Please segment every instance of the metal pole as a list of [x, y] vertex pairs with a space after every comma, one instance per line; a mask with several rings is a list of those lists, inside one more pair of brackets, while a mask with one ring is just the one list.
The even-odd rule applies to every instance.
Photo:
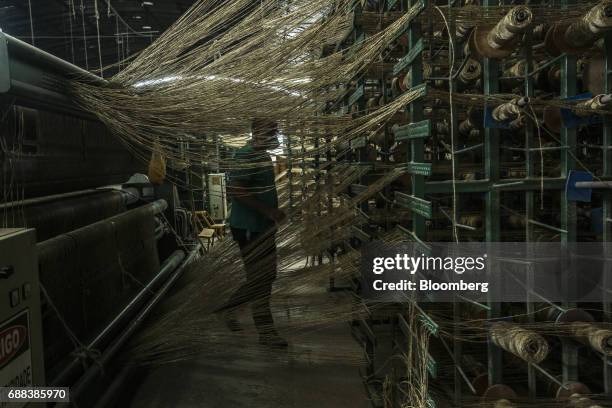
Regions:
[[85, 373], [75, 385], [71, 389], [71, 393], [74, 399], [77, 399], [89, 383], [98, 377], [101, 372], [104, 365], [108, 363], [110, 359], [114, 357], [142, 324], [153, 309], [172, 287], [177, 280], [181, 277], [184, 270], [191, 262], [199, 252], [200, 247], [199, 243], [196, 247], [174, 273], [159, 290], [156, 294], [133, 320], [125, 330], [104, 352], [95, 364], [89, 367]]
[[[97, 349], [107, 338], [114, 331], [130, 316], [135, 312], [136, 308], [151, 292], [154, 287], [171, 272], [175, 270], [185, 258], [185, 253], [181, 250], [177, 250], [164, 262], [158, 273], [117, 315], [87, 346], [88, 349]], [[76, 372], [81, 366], [81, 360], [75, 357], [48, 385], [64, 385]]]
[[581, 182], [576, 182], [575, 184], [575, 188], [583, 188], [608, 189], [612, 189], [612, 181], [598, 181], [594, 182], [590, 181], [583, 181]]

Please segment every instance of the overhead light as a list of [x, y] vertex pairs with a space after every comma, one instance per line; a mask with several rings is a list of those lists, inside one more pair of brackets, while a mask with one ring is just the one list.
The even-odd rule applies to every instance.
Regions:
[[151, 30], [152, 27], [150, 26], [142, 26], [142, 29], [145, 30]]
[[155, 4], [151, 1], [143, 1], [142, 4], [143, 8], [145, 6], [152, 6]]
[[142, 16], [138, 15], [136, 15], [132, 17], [133, 19], [137, 20], [141, 20], [142, 18]]

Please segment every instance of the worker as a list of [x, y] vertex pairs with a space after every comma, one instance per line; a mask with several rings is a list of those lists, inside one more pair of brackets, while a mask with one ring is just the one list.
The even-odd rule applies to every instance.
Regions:
[[270, 306], [270, 297], [273, 283], [277, 275], [275, 236], [278, 224], [286, 217], [283, 211], [279, 210], [272, 159], [268, 151], [278, 147], [277, 124], [268, 120], [258, 118], [253, 120], [251, 125], [252, 137], [246, 145], [236, 151], [235, 160], [238, 169], [230, 173], [228, 193], [232, 204], [229, 222], [233, 238], [238, 243], [246, 272], [246, 283], [236, 291], [222, 309], [225, 314], [225, 322], [231, 331], [240, 331], [241, 327], [235, 317], [235, 308], [250, 301], [254, 323], [259, 335], [259, 342], [264, 345], [284, 349], [288, 344], [286, 340], [279, 336], [275, 328]]

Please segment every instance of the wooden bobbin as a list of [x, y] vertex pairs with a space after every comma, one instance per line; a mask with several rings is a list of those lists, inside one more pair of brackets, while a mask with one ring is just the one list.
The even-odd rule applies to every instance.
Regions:
[[591, 390], [587, 386], [579, 382], [572, 381], [568, 382], [565, 382], [562, 386], [558, 386], [555, 393], [555, 398], [561, 401], [569, 399], [573, 395], [586, 395], [591, 394]]
[[508, 386], [503, 384], [496, 384], [487, 388], [482, 397], [482, 401], [485, 402], [492, 403], [491, 405], [496, 408], [509, 408], [515, 406], [510, 402], [518, 397], [514, 390]]

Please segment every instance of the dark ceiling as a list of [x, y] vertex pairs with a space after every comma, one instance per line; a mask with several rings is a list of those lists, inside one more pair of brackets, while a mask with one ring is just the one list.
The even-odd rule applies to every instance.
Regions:
[[[144, 48], [183, 14], [196, 0], [0, 0], [0, 29], [5, 32], [68, 61], [99, 74], [99, 64], [98, 40], [99, 38], [103, 66], [108, 66]], [[115, 73], [117, 68], [111, 68], [104, 71], [104, 76], [108, 77]], [[96, 1], [98, 6], [99, 22], [99, 37], [96, 21]]]

